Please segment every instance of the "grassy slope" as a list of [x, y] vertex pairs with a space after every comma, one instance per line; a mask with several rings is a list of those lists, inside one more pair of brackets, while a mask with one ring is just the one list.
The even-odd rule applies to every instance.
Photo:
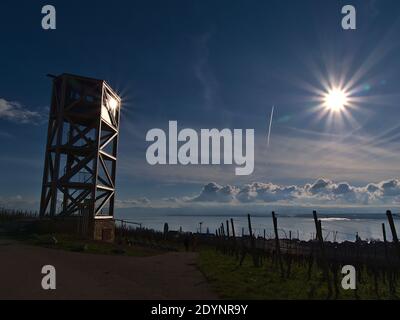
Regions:
[[102, 254], [121, 255], [142, 257], [155, 255], [165, 253], [171, 248], [158, 246], [148, 241], [143, 243], [136, 244], [129, 246], [126, 244], [106, 243], [99, 241], [95, 241], [82, 238], [76, 235], [72, 235], [56, 233], [36, 233], [29, 229], [29, 224], [24, 216], [21, 217], [17, 214], [0, 214], [0, 238], [15, 240], [23, 243], [45, 247], [54, 249], [58, 249], [70, 251], [97, 254]]
[[8, 235], [7, 238], [13, 239], [23, 243], [45, 247], [54, 249], [95, 254], [102, 254], [121, 255], [141, 257], [150, 256], [160, 254], [166, 252], [156, 249], [147, 247], [132, 245], [134, 246], [120, 245], [111, 243], [107, 243], [78, 238], [74, 236], [62, 234], [44, 234], [40, 235], [34, 234], [23, 235], [20, 234], [12, 236]]
[[[200, 252], [199, 259], [199, 267], [221, 298], [228, 299], [326, 299], [327, 295], [327, 287], [326, 283], [320, 281], [322, 273], [314, 269], [310, 282], [307, 279], [307, 267], [293, 264], [292, 268], [293, 270], [289, 279], [282, 279], [276, 267], [273, 267], [270, 261], [264, 261], [263, 267], [257, 268], [253, 267], [251, 259], [248, 255], [241, 267], [238, 267], [238, 262], [234, 257], [222, 255], [214, 250], [209, 249], [205, 249]], [[358, 287], [358, 296], [362, 299], [386, 299], [390, 298], [387, 286], [380, 279], [379, 284], [378, 296], [376, 295], [373, 284], [373, 279], [367, 277]], [[351, 290], [344, 290], [340, 287], [340, 294], [339, 299], [355, 299], [355, 292]], [[338, 276], [341, 282], [341, 275]]]

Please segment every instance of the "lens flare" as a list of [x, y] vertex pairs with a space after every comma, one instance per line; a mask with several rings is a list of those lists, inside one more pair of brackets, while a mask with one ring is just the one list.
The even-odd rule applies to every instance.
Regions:
[[112, 97], [109, 97], [108, 102], [108, 104], [111, 110], [114, 111], [116, 108], [117, 110], [118, 105], [118, 101]]
[[324, 106], [333, 112], [339, 112], [341, 111], [347, 106], [348, 102], [348, 94], [343, 90], [338, 88], [334, 88], [334, 89], [329, 90], [326, 94], [324, 98]]

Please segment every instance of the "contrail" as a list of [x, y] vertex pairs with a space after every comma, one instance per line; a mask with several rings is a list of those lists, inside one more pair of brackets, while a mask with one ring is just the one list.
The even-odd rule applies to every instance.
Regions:
[[270, 138], [271, 132], [272, 122], [274, 110], [274, 106], [272, 106], [271, 114], [270, 119], [268, 132], [267, 141], [267, 147], [269, 147], [270, 143]]

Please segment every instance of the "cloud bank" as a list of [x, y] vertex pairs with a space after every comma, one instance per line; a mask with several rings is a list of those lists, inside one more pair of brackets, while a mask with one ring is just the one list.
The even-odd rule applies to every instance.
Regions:
[[199, 195], [192, 198], [189, 202], [224, 203], [239, 204], [262, 203], [277, 203], [291, 205], [383, 205], [387, 204], [400, 205], [400, 179], [392, 179], [376, 183], [370, 183], [361, 187], [357, 187], [345, 182], [338, 183], [328, 179], [320, 178], [314, 182], [303, 185], [291, 185], [287, 186], [270, 183], [254, 182], [240, 187], [228, 185], [223, 186], [213, 182], [206, 184]]

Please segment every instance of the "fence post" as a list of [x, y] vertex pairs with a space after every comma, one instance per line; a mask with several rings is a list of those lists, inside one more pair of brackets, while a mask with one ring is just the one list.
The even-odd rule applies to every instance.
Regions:
[[387, 240], [386, 234], [385, 225], [386, 224], [382, 223], [382, 228], [383, 238], [385, 250], [385, 257], [388, 261], [388, 255]]
[[[393, 268], [389, 268], [387, 276], [388, 278], [389, 292], [390, 290], [391, 294], [394, 294], [395, 290], [394, 283], [395, 282], [394, 275], [392, 269]], [[391, 264], [390, 257], [388, 253], [387, 240], [386, 234], [385, 225], [386, 224], [382, 223], [382, 229], [384, 241], [385, 249], [385, 257], [389, 267]], [[391, 212], [390, 211], [386, 213], [388, 214], [389, 213], [388, 217], [389, 219], [389, 214], [391, 217]], [[393, 221], [392, 216], [391, 218], [392, 223]]]
[[251, 251], [253, 259], [254, 266], [258, 267], [258, 261], [255, 252], [255, 241], [252, 229], [250, 214], [248, 214], [248, 224], [250, 237]]
[[228, 239], [230, 237], [229, 222], [230, 221], [226, 220], [226, 225], [227, 235]]
[[235, 253], [237, 257], [237, 247], [236, 238], [234, 224], [232, 217], [230, 220], [231, 224], [232, 235], [233, 241], [233, 248], [235, 252]]
[[389, 223], [392, 235], [393, 241], [397, 250], [399, 258], [400, 258], [400, 248], [399, 241], [396, 230], [392, 214], [390, 210], [389, 210], [385, 213], [387, 213], [387, 216]]
[[328, 285], [328, 298], [331, 297], [332, 293], [332, 289], [329, 274], [329, 268], [325, 255], [324, 246], [324, 242], [322, 234], [322, 227], [321, 222], [322, 221], [318, 220], [317, 213], [314, 209], [313, 214], [313, 216], [315, 224], [316, 230], [316, 234], [317, 240], [319, 244], [320, 250], [321, 260], [323, 268], [325, 278], [326, 278]]
[[232, 217], [230, 220], [231, 222], [232, 235], [234, 239], [236, 238], [234, 224]]
[[280, 246], [278, 230], [277, 225], [277, 219], [273, 210], [272, 212], [273, 224], [274, 228], [275, 240], [276, 252], [280, 268], [281, 276], [282, 277], [284, 277], [284, 273], [283, 264], [281, 257]]

